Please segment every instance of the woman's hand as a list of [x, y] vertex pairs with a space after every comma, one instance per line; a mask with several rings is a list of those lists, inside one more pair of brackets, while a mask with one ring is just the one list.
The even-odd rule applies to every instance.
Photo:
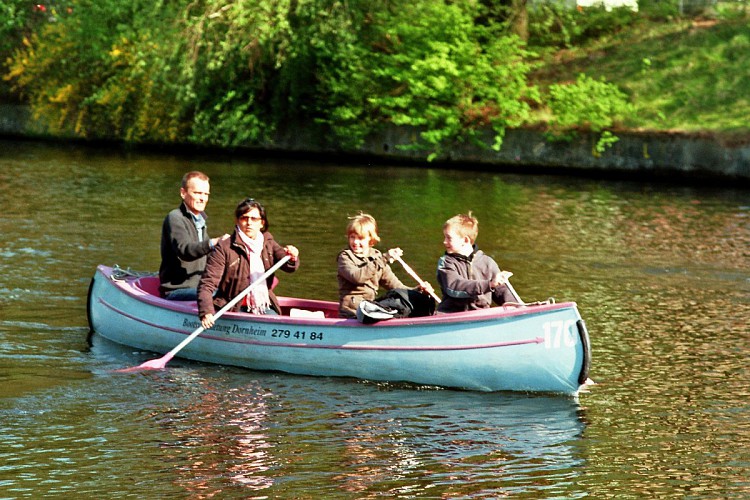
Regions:
[[215, 323], [214, 315], [210, 313], [207, 314], [201, 318], [201, 324], [204, 329], [210, 329]]
[[284, 249], [287, 255], [290, 256], [290, 261], [295, 262], [298, 260], [299, 252], [299, 250], [295, 247], [291, 245], [287, 245], [289, 246], [284, 247]]

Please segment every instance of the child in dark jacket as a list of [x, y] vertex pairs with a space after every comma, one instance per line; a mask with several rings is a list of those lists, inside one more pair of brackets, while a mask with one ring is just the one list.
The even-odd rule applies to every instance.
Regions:
[[443, 225], [444, 245], [447, 252], [438, 260], [437, 278], [444, 297], [438, 307], [438, 312], [447, 313], [481, 309], [491, 307], [493, 301], [500, 306], [507, 302], [517, 302], [512, 293], [504, 283], [512, 273], [500, 271], [498, 264], [490, 257], [476, 248], [475, 242], [478, 235], [478, 220], [470, 213], [453, 216]]

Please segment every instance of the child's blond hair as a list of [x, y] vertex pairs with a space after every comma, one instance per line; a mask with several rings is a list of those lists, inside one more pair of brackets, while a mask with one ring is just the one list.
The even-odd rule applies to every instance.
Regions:
[[378, 232], [377, 223], [374, 217], [365, 213], [361, 212], [357, 215], [349, 218], [350, 221], [347, 227], [347, 237], [353, 234], [363, 239], [367, 237], [370, 241], [370, 247], [381, 241]]
[[478, 235], [478, 220], [473, 216], [471, 210], [466, 214], [459, 214], [447, 220], [444, 224], [443, 229], [449, 229], [454, 231], [459, 237], [468, 237], [472, 245], [474, 244]]

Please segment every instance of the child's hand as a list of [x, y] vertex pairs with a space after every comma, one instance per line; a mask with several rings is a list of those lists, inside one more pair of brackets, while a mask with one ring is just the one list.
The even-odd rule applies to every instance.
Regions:
[[505, 284], [509, 278], [514, 274], [508, 271], [501, 271], [496, 275], [494, 280], [490, 282], [492, 290], [501, 284]]
[[403, 255], [403, 251], [400, 248], [396, 247], [396, 248], [389, 249], [387, 253], [389, 261], [391, 262], [398, 259], [399, 258]]
[[434, 289], [430, 283], [425, 281], [421, 282], [418, 288], [420, 292], [430, 295], [431, 295], [435, 294]]

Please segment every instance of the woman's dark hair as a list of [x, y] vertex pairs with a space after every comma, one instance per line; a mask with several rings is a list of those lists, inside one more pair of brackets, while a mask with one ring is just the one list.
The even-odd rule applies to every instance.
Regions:
[[255, 207], [258, 211], [263, 223], [261, 230], [261, 232], [265, 232], [269, 229], [269, 225], [265, 209], [261, 203], [252, 198], [248, 197], [240, 202], [237, 206], [235, 210], [235, 218], [238, 219], [243, 215], [247, 213]]

